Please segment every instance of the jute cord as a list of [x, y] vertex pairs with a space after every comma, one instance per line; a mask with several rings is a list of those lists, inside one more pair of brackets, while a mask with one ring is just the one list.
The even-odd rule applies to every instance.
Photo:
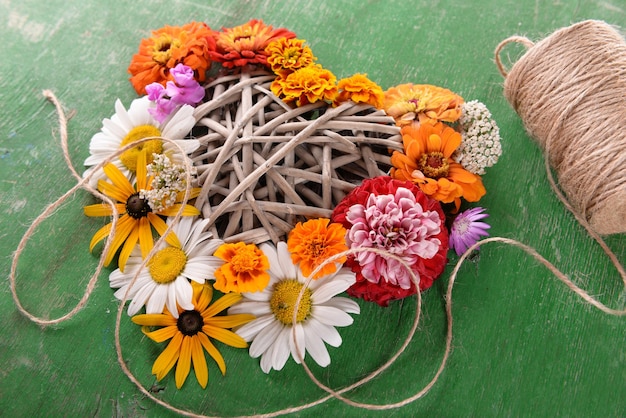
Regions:
[[[553, 189], [560, 197], [556, 184], [568, 201], [567, 205], [586, 228], [591, 227], [599, 236], [626, 232], [626, 132], [623, 128], [626, 117], [626, 40], [616, 28], [602, 21], [587, 20], [556, 31], [541, 41], [534, 43], [525, 37], [515, 36], [504, 40], [495, 48], [495, 64], [505, 79], [503, 94], [520, 116], [528, 133], [536, 140], [544, 152], [545, 158], [554, 171], [558, 180], [550, 178]], [[522, 43], [528, 50], [508, 71], [502, 63], [501, 54], [506, 46], [513, 43]]]
[[[42, 326], [57, 324], [71, 319], [85, 306], [89, 297], [95, 288], [95, 284], [103, 266], [104, 258], [113, 239], [118, 215], [114, 202], [89, 185], [90, 176], [83, 178], [78, 174], [72, 165], [67, 144], [67, 121], [62, 107], [52, 91], [45, 90], [43, 95], [54, 104], [59, 117], [59, 124], [62, 150], [68, 167], [77, 181], [76, 185], [45, 209], [33, 222], [24, 235], [13, 255], [10, 277], [11, 292], [18, 311], [32, 321]], [[31, 313], [22, 306], [16, 290], [16, 277], [19, 258], [36, 228], [57, 209], [70, 195], [83, 188], [112, 207], [112, 229], [111, 234], [105, 245], [97, 267], [80, 301], [70, 312], [56, 319], [41, 318]], [[482, 240], [471, 246], [459, 259], [451, 272], [445, 296], [445, 306], [447, 322], [444, 351], [441, 362], [430, 382], [412, 395], [397, 402], [385, 404], [376, 404], [357, 402], [342, 395], [369, 382], [391, 366], [410, 344], [419, 324], [422, 301], [420, 291], [415, 296], [417, 301], [414, 321], [403, 343], [396, 353], [384, 364], [363, 378], [353, 384], [338, 390], [326, 386], [316, 378], [307, 365], [303, 357], [299, 359], [309, 378], [328, 395], [309, 403], [264, 414], [247, 415], [245, 416], [273, 417], [301, 411], [323, 403], [333, 398], [355, 407], [371, 410], [382, 410], [402, 407], [426, 395], [435, 384], [444, 370], [451, 351], [453, 334], [452, 292], [461, 266], [476, 249], [490, 243], [500, 243], [513, 246], [524, 251], [540, 264], [546, 267], [552, 274], [586, 302], [607, 314], [619, 316], [626, 315], [626, 309], [621, 310], [610, 308], [590, 295], [533, 248], [513, 239], [498, 237], [491, 237]], [[159, 238], [131, 281], [125, 294], [118, 305], [115, 327], [115, 344], [118, 361], [122, 370], [144, 396], [161, 406], [183, 416], [194, 417], [211, 417], [178, 408], [154, 396], [131, 372], [124, 359], [120, 337], [120, 324], [128, 294], [138, 277], [139, 273], [180, 218], [183, 210], [182, 206], [164, 234]], [[354, 248], [326, 260], [311, 273], [299, 295], [294, 310], [294, 320], [303, 295], [311, 282], [311, 278], [327, 264], [335, 261], [341, 257], [367, 251], [398, 260], [409, 272], [413, 283], [418, 287], [419, 279], [406, 263], [395, 255], [382, 250], [369, 248]], [[613, 262], [626, 286], [626, 275], [623, 268], [605, 243], [592, 229], [587, 229], [598, 242]], [[187, 187], [183, 203], [189, 200], [191, 189], [191, 165], [185, 160]], [[147, 138], [122, 148], [108, 159], [99, 164], [98, 168], [103, 167], [119, 154], [140, 143], [156, 138]], [[300, 351], [295, 335], [292, 335], [299, 355]], [[167, 142], [176, 143], [166, 138], [157, 138]], [[563, 198], [566, 207], [570, 207], [567, 200]], [[550, 177], [549, 164], [545, 163]], [[559, 191], [555, 184], [557, 195], [561, 196]]]

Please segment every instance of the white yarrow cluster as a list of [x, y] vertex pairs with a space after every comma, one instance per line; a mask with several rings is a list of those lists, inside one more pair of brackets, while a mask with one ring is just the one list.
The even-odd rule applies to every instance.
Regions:
[[499, 129], [490, 112], [484, 104], [476, 100], [465, 102], [462, 106], [462, 114], [459, 120], [461, 129], [462, 141], [459, 147], [451, 157], [459, 163], [467, 170], [475, 174], [481, 175], [485, 174], [485, 168], [493, 166], [497, 161], [502, 152], [500, 140]]
[[[153, 211], [157, 212], [162, 211], [176, 203], [178, 193], [186, 190], [186, 178], [184, 166], [172, 163], [170, 159], [164, 154], [153, 154], [153, 162], [147, 166], [147, 174], [154, 177], [151, 183], [152, 190], [140, 190], [140, 197], [146, 200]], [[192, 167], [190, 175], [195, 176], [197, 171], [195, 167]]]

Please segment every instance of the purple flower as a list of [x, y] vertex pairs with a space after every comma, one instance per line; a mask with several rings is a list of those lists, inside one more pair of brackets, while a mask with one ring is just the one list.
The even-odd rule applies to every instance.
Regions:
[[194, 106], [203, 100], [205, 93], [204, 88], [195, 80], [193, 70], [189, 67], [182, 64], [179, 64], [170, 71], [175, 81], [168, 81], [165, 87], [158, 83], [152, 83], [145, 87], [149, 100], [156, 102], [156, 107], [148, 110], [151, 115], [161, 124], [178, 106], [187, 104]]
[[457, 255], [462, 255], [470, 247], [484, 237], [489, 235], [487, 231], [490, 227], [487, 223], [479, 221], [489, 216], [487, 213], [482, 213], [485, 209], [481, 207], [477, 207], [465, 211], [457, 215], [450, 229], [449, 242], [450, 248], [454, 249]]
[[[352, 247], [380, 248], [398, 256], [410, 265], [415, 264], [420, 258], [427, 259], [433, 258], [439, 249], [441, 242], [436, 236], [441, 230], [441, 221], [437, 211], [425, 211], [410, 190], [399, 186], [395, 194], [379, 195], [371, 194], [365, 205], [355, 204], [347, 211], [346, 218], [353, 226], [347, 233], [347, 242]], [[411, 284], [411, 276], [396, 259], [389, 259], [374, 253], [362, 252], [354, 256], [362, 267], [361, 272], [366, 280], [377, 284], [382, 276], [389, 282], [407, 290]]]
[[200, 102], [204, 98], [205, 92], [203, 87], [195, 80], [193, 70], [189, 67], [182, 64], [177, 64], [170, 72], [174, 78], [174, 82], [170, 81], [166, 82], [165, 93], [173, 102], [179, 105], [188, 104], [194, 106]]

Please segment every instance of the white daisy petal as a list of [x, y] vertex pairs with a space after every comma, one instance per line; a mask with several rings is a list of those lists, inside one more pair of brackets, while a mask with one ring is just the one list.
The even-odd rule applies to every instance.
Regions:
[[324, 341], [330, 345], [334, 347], [338, 347], [342, 344], [342, 339], [338, 331], [332, 326], [324, 324], [318, 321], [314, 318], [310, 318], [307, 322], [307, 332], [318, 335]]
[[[280, 323], [276, 321], [271, 321], [265, 328], [259, 331], [250, 346], [249, 351], [250, 356], [254, 358], [259, 357], [268, 350], [272, 343], [274, 343], [284, 326]], [[245, 326], [236, 332], [245, 339], [245, 338], [242, 334]]]
[[360, 307], [357, 302], [351, 299], [343, 297], [335, 297], [323, 303], [327, 306], [332, 306], [343, 311], [348, 313], [359, 314], [360, 312]]
[[[300, 358], [304, 359], [306, 351], [306, 345], [304, 329], [301, 324], [296, 324], [295, 328], [297, 344], [297, 351], [296, 349], [296, 345], [293, 338], [292, 332], [290, 329], [290, 337], [289, 342], [290, 350], [292, 358], [296, 361], [296, 363], [300, 364]], [[301, 353], [298, 356], [298, 350]]]
[[134, 315], [139, 312], [140, 309], [145, 305], [147, 300], [152, 294], [157, 284], [153, 284], [145, 286], [138, 288], [137, 293], [133, 296], [132, 300], [129, 305], [128, 312], [130, 316]]
[[313, 307], [312, 316], [313, 314], [314, 318], [327, 325], [334, 326], [339, 326], [344, 327], [353, 324], [353, 318], [347, 313], [337, 308], [329, 306], [317, 305]]
[[146, 302], [146, 313], [151, 314], [159, 314], [163, 312], [167, 300], [168, 292], [166, 288], [168, 285], [161, 284], [156, 286], [155, 291], [151, 294], [150, 298]]
[[[276, 340], [272, 347], [271, 353], [272, 357], [272, 365], [275, 370], [280, 370], [283, 368], [290, 356], [290, 342], [291, 327], [283, 327]], [[266, 356], [269, 352], [265, 354]]]
[[192, 310], [193, 308], [192, 297], [193, 299], [193, 290], [190, 282], [186, 279], [182, 277], [179, 277], [171, 284], [175, 286], [176, 291], [175, 296], [175, 300], [183, 309], [188, 310]]
[[189, 133], [196, 123], [194, 116], [193, 118], [194, 107], [187, 105], [183, 105], [173, 113], [170, 119], [162, 126], [163, 136], [169, 139], [179, 139], [184, 137]]
[[345, 291], [356, 282], [355, 274], [351, 272], [352, 273], [338, 274], [325, 282], [312, 292], [312, 299], [315, 304], [320, 304], [325, 302], [336, 295]]
[[316, 334], [312, 332], [306, 332], [305, 335], [306, 346], [306, 350], [317, 364], [323, 367], [329, 366], [330, 362], [330, 357], [325, 345], [322, 339]]
[[[257, 317], [258, 318], [246, 324], [237, 330], [236, 333], [248, 342], [252, 341], [258, 335], [260, 331], [264, 330], [266, 327], [274, 322], [273, 314], [269, 316]], [[239, 304], [229, 308], [228, 313], [229, 315], [233, 314], [244, 313], [248, 311], [244, 311], [238, 310]]]

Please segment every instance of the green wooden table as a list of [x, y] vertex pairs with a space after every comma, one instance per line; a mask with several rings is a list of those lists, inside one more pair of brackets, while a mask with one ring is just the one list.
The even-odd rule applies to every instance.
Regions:
[[[516, 33], [538, 40], [556, 29], [584, 19], [601, 19], [626, 29], [626, 4], [623, 0], [535, 1], [504, 0], [378, 1], [151, 1], [7, 0], [0, 3], [0, 116], [0, 269], [8, 276], [12, 254], [31, 221], [50, 203], [75, 184], [61, 155], [55, 110], [41, 95], [42, 89], [54, 90], [71, 116], [69, 127], [71, 159], [78, 168], [87, 156], [89, 138], [100, 129], [102, 119], [111, 116], [116, 97], [128, 104], [136, 96], [127, 79], [126, 67], [141, 38], [165, 24], [180, 25], [192, 20], [206, 21], [213, 28], [238, 25], [254, 17], [291, 30], [308, 41], [322, 64], [341, 78], [362, 71], [385, 88], [407, 82], [435, 84], [486, 103], [500, 126], [504, 152], [500, 162], [483, 177], [488, 193], [480, 202], [491, 213], [492, 234], [517, 239], [534, 247], [592, 294], [613, 307], [624, 307], [625, 297], [619, 277], [601, 251], [552, 194], [545, 176], [541, 152], [523, 130], [522, 123], [502, 96], [502, 80], [492, 60], [497, 42]], [[300, 416], [576, 416], [613, 417], [626, 415], [626, 320], [606, 315], [589, 306], [518, 249], [496, 244], [483, 247], [478, 257], [462, 267], [454, 293], [455, 332], [451, 357], [440, 379], [427, 396], [401, 409], [375, 413], [354, 408], [334, 399], [304, 412]], [[14, 306], [6, 278], [0, 288], [0, 415], [9, 417], [54, 416], [174, 416], [145, 398], [120, 370], [114, 348], [114, 326], [117, 303], [107, 281], [109, 270], [104, 272], [86, 308], [65, 324], [43, 329], [25, 319]], [[222, 348], [229, 370], [224, 378], [211, 362], [209, 385], [204, 391], [190, 378], [182, 390], [176, 390], [172, 373], [157, 385], [149, 369], [160, 348], [140, 335], [136, 326], [124, 319], [121, 332], [129, 367], [147, 388], [154, 386], [156, 395], [178, 407], [211, 416], [264, 413], [312, 401], [324, 395], [292, 360], [281, 373], [262, 374], [257, 361], [239, 350]], [[86, 192], [79, 192], [38, 229], [20, 261], [17, 289], [26, 308], [40, 316], [57, 317], [75, 306], [98, 260], [88, 252], [88, 242], [100, 224], [83, 216], [81, 207], [94, 201]], [[332, 363], [327, 369], [310, 366], [318, 378], [334, 388], [347, 385], [384, 363], [402, 344], [415, 312], [415, 299], [408, 299], [385, 309], [364, 302], [353, 326], [340, 330], [345, 344], [331, 351]], [[392, 367], [377, 379], [348, 395], [359, 402], [395, 403], [420, 390], [434, 375], [443, 355], [446, 324], [443, 297], [451, 265], [440, 281], [423, 295], [423, 318], [414, 342]], [[621, 234], [607, 238], [620, 260], [626, 260], [626, 242]]]

